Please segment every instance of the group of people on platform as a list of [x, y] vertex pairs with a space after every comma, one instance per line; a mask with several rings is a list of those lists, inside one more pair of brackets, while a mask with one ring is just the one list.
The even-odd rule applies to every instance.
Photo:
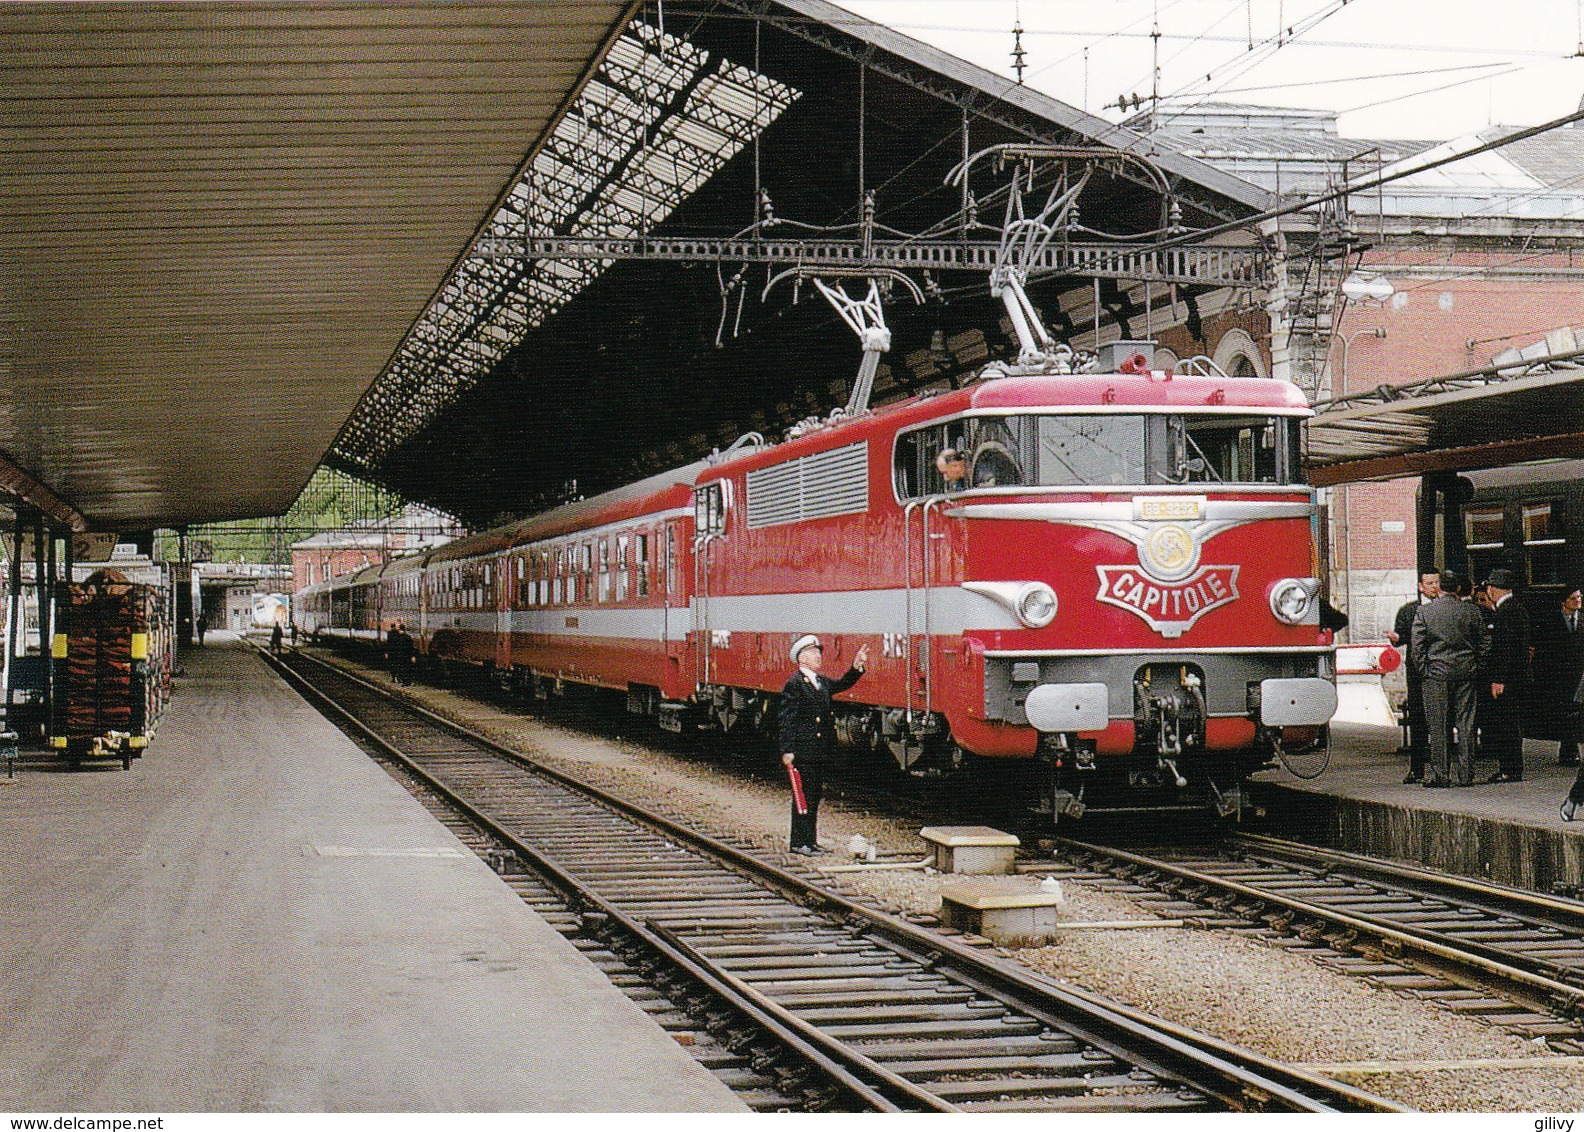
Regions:
[[[1398, 610], [1390, 640], [1404, 650], [1408, 691], [1407, 704], [1409, 771], [1404, 781], [1429, 787], [1472, 786], [1474, 753], [1496, 758], [1499, 767], [1485, 782], [1502, 783], [1523, 780], [1523, 733], [1556, 735], [1560, 765], [1579, 766], [1579, 729], [1584, 723], [1584, 593], [1570, 586], [1557, 609], [1533, 626], [1525, 607], [1515, 598], [1515, 575], [1508, 568], [1495, 568], [1483, 584], [1471, 589], [1469, 581], [1454, 571], [1420, 573], [1417, 597]], [[1584, 772], [1582, 768], [1560, 810], [1563, 820], [1572, 821], [1584, 805]]]

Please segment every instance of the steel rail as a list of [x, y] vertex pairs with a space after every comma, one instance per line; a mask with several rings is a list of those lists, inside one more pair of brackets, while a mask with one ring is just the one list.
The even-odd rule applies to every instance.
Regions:
[[[788, 1025], [784, 1013], [772, 1014], [753, 998], [743, 995], [725, 973], [625, 913], [576, 878], [561, 862], [526, 842], [407, 755], [351, 711], [280, 659], [270, 656], [271, 663], [290, 676], [292, 684], [437, 793], [445, 802], [542, 873], [575, 909], [591, 909], [608, 923], [620, 926], [744, 1014], [803, 1059], [812, 1064], [869, 1107], [886, 1113], [909, 1110], [885, 1093], [896, 1085], [882, 1069], [880, 1087], [859, 1077], [871, 1069], [854, 1058], [849, 1048], [825, 1037], [812, 1027]], [[943, 1106], [936, 1097], [921, 1093], [908, 1097], [915, 1110], [955, 1111], [955, 1106]], [[335, 670], [338, 676], [356, 682], [366, 690], [387, 698], [385, 691], [344, 671]], [[434, 722], [446, 723], [442, 717], [414, 708]], [[469, 739], [495, 746], [481, 736], [468, 733]]]
[[1566, 921], [1584, 935], [1584, 901], [1516, 888], [1474, 878], [1454, 875], [1334, 849], [1322, 848], [1272, 837], [1240, 831], [1232, 835], [1230, 843], [1319, 865], [1343, 865], [1353, 875], [1368, 881], [1414, 888], [1446, 899], [1490, 904], [1509, 915], [1543, 915]]
[[[1460, 972], [1490, 980], [1485, 989], [1499, 989], [1526, 1002], [1545, 1004], [1564, 1018], [1584, 1015], [1584, 988], [1514, 964], [1512, 953], [1456, 937], [1448, 933], [1348, 912], [1320, 903], [1283, 894], [1280, 890], [1218, 876], [1180, 863], [1105, 846], [1069, 840], [1062, 843], [1093, 859], [1106, 857], [1184, 881], [1258, 906], [1283, 908], [1294, 917], [1303, 917], [1351, 933], [1345, 946], [1358, 951], [1366, 950], [1359, 940], [1375, 940], [1377, 952], [1391, 961], [1414, 958], [1443, 979]], [[1188, 897], [1198, 903], [1206, 903], [1203, 893]]]
[[[982, 954], [979, 950], [817, 886], [773, 864], [547, 766], [416, 704], [398, 700], [402, 710], [458, 735], [508, 761], [588, 797], [603, 806], [728, 865], [730, 869], [790, 896], [800, 905], [858, 926], [958, 981], [1013, 1000], [1009, 1006], [1058, 1027], [1126, 1062], [1141, 1065], [1166, 1080], [1181, 1080], [1231, 1108], [1282, 1111], [1404, 1111], [1401, 1106], [1339, 1082], [1284, 1065], [1048, 980], [1028, 969]], [[390, 693], [338, 667], [316, 661], [340, 677], [391, 703]], [[867, 1082], [879, 1094], [890, 1092], [889, 1070], [862, 1058], [882, 1075]], [[730, 974], [716, 971], [722, 990], [733, 990]], [[544, 853], [525, 847], [527, 860], [549, 859]], [[579, 886], [555, 861], [550, 861], [568, 884]], [[600, 900], [601, 913], [621, 917], [619, 912]], [[825, 1051], [830, 1060], [848, 1065], [834, 1049]], [[505, 842], [516, 845], [517, 839], [503, 830]], [[776, 1015], [764, 1015], [767, 1028]], [[359, 733], [371, 731], [358, 722]]]

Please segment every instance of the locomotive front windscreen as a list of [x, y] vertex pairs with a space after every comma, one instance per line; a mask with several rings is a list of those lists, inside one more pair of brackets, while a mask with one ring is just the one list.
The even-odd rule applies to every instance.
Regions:
[[[1293, 484], [1302, 483], [1298, 421], [1290, 417], [1255, 414], [1094, 413], [1090, 414], [1022, 414], [975, 417], [917, 430], [898, 438], [897, 481], [902, 496], [911, 497], [967, 487], [1132, 486], [1171, 484]], [[966, 455], [970, 477], [967, 485], [945, 485], [933, 462], [935, 454], [949, 447]]]

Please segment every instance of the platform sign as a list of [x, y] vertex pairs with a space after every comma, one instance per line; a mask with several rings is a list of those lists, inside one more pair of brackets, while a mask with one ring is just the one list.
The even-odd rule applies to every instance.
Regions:
[[[71, 533], [71, 551], [73, 560], [81, 562], [101, 562], [109, 559], [117, 546], [115, 533], [110, 532]], [[34, 561], [38, 543], [32, 531], [24, 531], [22, 535], [20, 553], [24, 563]], [[4, 556], [8, 561], [16, 552], [17, 541], [15, 533], [11, 531], [0, 535], [0, 543]], [[131, 547], [135, 557], [135, 546], [124, 544]], [[44, 545], [47, 555], [48, 547], [47, 540]]]
[[116, 547], [116, 534], [112, 532], [90, 532], [88, 533], [73, 533], [72, 538], [72, 555], [75, 562], [100, 562], [108, 559]]

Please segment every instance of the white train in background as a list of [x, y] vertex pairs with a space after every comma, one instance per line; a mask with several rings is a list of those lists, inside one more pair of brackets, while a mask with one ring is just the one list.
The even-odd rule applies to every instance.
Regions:
[[277, 624], [284, 626], [288, 625], [290, 620], [290, 605], [288, 596], [283, 594], [254, 593], [252, 597], [253, 607], [252, 618], [254, 627], [268, 629]]

